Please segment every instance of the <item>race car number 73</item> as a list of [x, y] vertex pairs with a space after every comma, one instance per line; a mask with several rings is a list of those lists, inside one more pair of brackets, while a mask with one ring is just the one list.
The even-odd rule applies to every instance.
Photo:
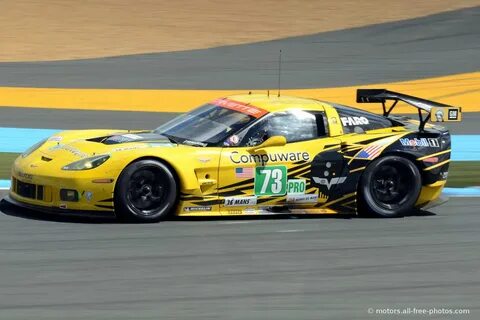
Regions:
[[263, 167], [257, 167], [255, 177], [255, 185], [254, 187], [256, 195], [272, 195], [277, 196], [286, 194], [287, 176], [287, 170], [285, 166], [267, 166]]

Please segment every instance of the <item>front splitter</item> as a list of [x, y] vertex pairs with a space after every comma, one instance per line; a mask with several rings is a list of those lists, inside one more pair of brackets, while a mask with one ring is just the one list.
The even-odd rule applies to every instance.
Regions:
[[115, 217], [114, 211], [95, 211], [79, 210], [63, 209], [55, 207], [51, 207], [34, 205], [29, 204], [18, 201], [7, 195], [1, 200], [11, 205], [17, 207], [38, 212], [42, 213], [68, 216], [100, 218], [111, 218]]

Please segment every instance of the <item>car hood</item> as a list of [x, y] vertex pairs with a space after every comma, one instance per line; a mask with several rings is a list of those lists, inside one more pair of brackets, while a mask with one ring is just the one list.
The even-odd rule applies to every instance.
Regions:
[[97, 155], [118, 153], [136, 149], [155, 147], [175, 147], [176, 144], [171, 143], [169, 139], [163, 136], [150, 131], [103, 130], [79, 130], [77, 131], [69, 131], [61, 132], [51, 137], [39, 148], [39, 152], [47, 159], [52, 159], [61, 158], [69, 161], [73, 161]]

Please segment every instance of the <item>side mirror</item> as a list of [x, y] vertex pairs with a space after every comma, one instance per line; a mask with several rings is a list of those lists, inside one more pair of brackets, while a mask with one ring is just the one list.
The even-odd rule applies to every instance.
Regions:
[[272, 136], [259, 145], [251, 147], [246, 150], [249, 152], [256, 152], [257, 150], [269, 147], [278, 147], [285, 146], [287, 142], [285, 137], [283, 136]]

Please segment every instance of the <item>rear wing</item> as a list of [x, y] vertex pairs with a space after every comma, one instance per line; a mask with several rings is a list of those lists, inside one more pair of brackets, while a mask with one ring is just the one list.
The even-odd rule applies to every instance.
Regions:
[[[461, 121], [461, 107], [456, 107], [428, 100], [404, 94], [386, 90], [387, 89], [357, 89], [357, 103], [382, 103], [383, 109], [383, 115], [387, 118], [399, 101], [404, 102], [418, 109], [418, 113], [420, 122], [419, 130], [423, 130], [426, 123], [431, 119], [432, 122]], [[386, 106], [386, 100], [392, 100], [393, 104], [389, 107]], [[428, 114], [424, 117], [422, 111], [424, 111]], [[434, 114], [433, 118], [430, 116]]]

